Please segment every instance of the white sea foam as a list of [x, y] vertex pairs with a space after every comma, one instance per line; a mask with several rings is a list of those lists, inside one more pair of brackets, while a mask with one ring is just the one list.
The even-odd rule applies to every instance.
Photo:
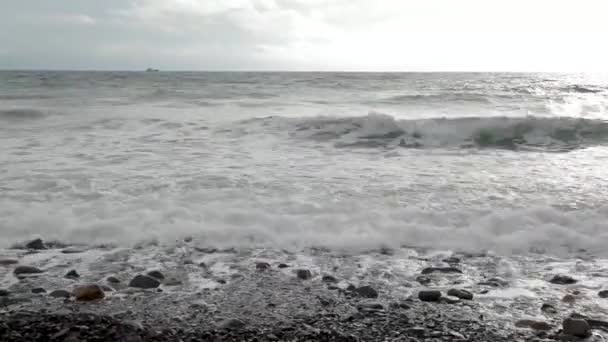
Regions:
[[320, 203], [316, 207], [304, 206], [296, 210], [289, 208], [290, 204], [269, 203], [261, 206], [236, 199], [228, 202], [212, 202], [203, 194], [190, 194], [187, 198], [109, 203], [93, 202], [77, 208], [50, 203], [24, 204], [2, 201], [0, 229], [3, 233], [2, 246], [8, 246], [40, 234], [46, 239], [75, 243], [131, 245], [141, 241], [157, 239], [168, 243], [186, 236], [193, 236], [208, 246], [269, 246], [281, 248], [299, 248], [317, 246], [354, 250], [403, 245], [467, 251], [491, 250], [501, 253], [545, 252], [559, 254], [566, 254], [584, 249], [600, 255], [608, 255], [605, 248], [608, 241], [608, 207], [571, 211], [565, 211], [547, 207], [495, 210], [484, 212], [473, 210], [460, 210], [436, 212], [413, 208], [385, 208], [361, 205], [356, 203]]

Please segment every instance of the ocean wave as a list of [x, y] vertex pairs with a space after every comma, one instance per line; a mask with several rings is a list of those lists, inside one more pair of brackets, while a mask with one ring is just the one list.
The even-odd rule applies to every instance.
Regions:
[[[565, 255], [583, 249], [599, 255], [608, 255], [605, 247], [608, 242], [608, 207], [568, 210], [545, 206], [525, 208], [476, 210], [463, 208], [439, 212], [415, 207], [390, 207], [350, 201], [337, 202], [327, 201], [315, 206], [305, 206], [286, 203], [264, 207], [242, 200], [233, 200], [229, 206], [226, 202], [203, 201], [207, 194], [203, 192], [192, 192], [182, 198], [168, 197], [150, 202], [141, 200], [106, 201], [101, 198], [79, 206], [77, 210], [51, 202], [30, 203], [26, 205], [8, 200], [2, 200], [0, 226], [3, 236], [0, 247], [6, 247], [41, 234], [47, 240], [93, 245], [100, 244], [112, 244], [120, 246], [132, 246], [142, 241], [153, 240], [168, 243], [190, 235], [213, 247], [273, 247], [291, 249], [322, 247], [338, 250], [367, 250], [384, 246], [395, 247], [404, 246], [469, 251], [491, 250], [503, 254], [526, 254], [530, 252], [543, 252], [555, 255]], [[285, 212], [283, 205], [292, 208]]]
[[493, 148], [517, 150], [565, 151], [608, 143], [608, 121], [567, 117], [474, 117], [438, 118], [411, 120], [400, 120], [388, 115], [372, 113], [366, 116], [356, 117], [327, 117], [295, 118], [273, 117], [248, 120], [248, 124], [262, 123], [262, 127], [266, 128], [274, 123], [283, 130], [287, 130], [290, 136], [294, 138], [334, 142], [336, 147], [433, 148]]
[[0, 109], [0, 119], [9, 120], [28, 120], [44, 118], [46, 114], [39, 110], [30, 108], [17, 108], [15, 109]]

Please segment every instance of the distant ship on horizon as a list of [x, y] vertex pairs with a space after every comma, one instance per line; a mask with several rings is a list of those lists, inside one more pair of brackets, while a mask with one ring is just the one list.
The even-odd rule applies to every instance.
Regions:
[[149, 72], [159, 72], [159, 69], [149, 68], [148, 68], [144, 71]]

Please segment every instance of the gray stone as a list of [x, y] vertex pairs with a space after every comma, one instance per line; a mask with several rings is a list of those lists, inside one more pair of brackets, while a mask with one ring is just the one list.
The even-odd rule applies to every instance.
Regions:
[[322, 280], [323, 282], [328, 283], [337, 283], [338, 281], [334, 276], [328, 275], [323, 275]]
[[466, 290], [462, 289], [450, 289], [447, 293], [448, 296], [452, 296], [456, 297], [460, 299], [467, 300], [472, 300], [473, 298], [473, 294], [470, 292]]
[[70, 247], [63, 249], [61, 252], [65, 254], [73, 254], [82, 253], [86, 250], [75, 247]]
[[0, 297], [5, 297], [9, 295], [10, 293], [9, 291], [4, 289], [0, 289]]
[[130, 281], [129, 286], [129, 287], [133, 287], [147, 289], [158, 288], [156, 287], [160, 286], [160, 282], [156, 279], [152, 277], [144, 275], [138, 275]]
[[43, 288], [35, 288], [31, 290], [32, 293], [37, 294], [46, 293], [46, 290]]
[[50, 297], [57, 298], [69, 298], [71, 294], [68, 291], [64, 290], [55, 290], [50, 293], [49, 294]]
[[264, 271], [270, 269], [271, 267], [269, 263], [265, 262], [259, 262], [257, 263], [256, 264], [256, 270], [260, 271]]
[[423, 290], [418, 292], [418, 297], [421, 301], [430, 302], [438, 302], [441, 297], [441, 292], [437, 290]]
[[296, 270], [296, 274], [298, 278], [304, 280], [308, 280], [312, 278], [312, 272], [311, 274], [310, 270], [302, 269], [298, 269], [300, 270]]
[[456, 257], [450, 257], [442, 260], [445, 262], [449, 264], [456, 264], [460, 263], [460, 259]]
[[13, 273], [16, 275], [31, 274], [36, 274], [43, 273], [43, 271], [35, 267], [31, 266], [18, 266], [14, 269]]
[[158, 270], [154, 270], [147, 273], [147, 275], [151, 277], [155, 278], [159, 280], [163, 280], [165, 278], [163, 274], [159, 271]]
[[577, 283], [577, 280], [567, 275], [555, 275], [549, 282], [553, 284], [564, 285], [568, 285]]
[[76, 270], [70, 270], [65, 276], [65, 278], [73, 279], [81, 277], [80, 276]]
[[550, 304], [544, 303], [541, 307], [541, 311], [546, 313], [553, 314], [557, 314], [557, 310], [554, 306]]
[[528, 319], [525, 319], [515, 322], [515, 326], [521, 328], [527, 328], [540, 331], [547, 331], [552, 329], [552, 327], [549, 323], [542, 321]]
[[567, 318], [563, 320], [563, 334], [568, 335], [585, 338], [591, 336], [591, 328], [589, 324], [586, 320], [582, 319]]
[[460, 274], [463, 272], [459, 269], [454, 267], [427, 267], [421, 271], [422, 274], [441, 273], [456, 273]]
[[284, 263], [280, 263], [277, 267], [281, 269], [286, 268], [287, 268], [290, 266]]
[[46, 249], [46, 247], [42, 239], [39, 238], [28, 242], [25, 246], [27, 249], [38, 250], [42, 250]]
[[109, 283], [116, 284], [120, 283], [120, 280], [117, 278], [113, 276], [110, 276], [106, 278], [106, 281]]
[[375, 289], [370, 286], [364, 286], [356, 288], [352, 291], [354, 292], [358, 295], [365, 298], [378, 298], [378, 293]]
[[239, 330], [243, 329], [246, 325], [244, 322], [238, 319], [228, 319], [219, 324], [219, 328], [221, 329], [228, 330]]
[[0, 266], [6, 266], [13, 265], [18, 263], [18, 260], [14, 259], [0, 259]]
[[599, 292], [598, 295], [601, 298], [608, 298], [608, 290], [603, 290]]

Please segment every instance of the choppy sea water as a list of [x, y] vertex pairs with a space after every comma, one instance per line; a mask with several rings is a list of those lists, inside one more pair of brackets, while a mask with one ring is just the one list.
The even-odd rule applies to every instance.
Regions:
[[[62, 276], [69, 267], [76, 267], [86, 281], [101, 281], [109, 274], [128, 276], [145, 269], [177, 270], [184, 283], [177, 291], [184, 294], [221, 286], [216, 277], [227, 279], [237, 270], [250, 269], [259, 260], [311, 269], [315, 280], [329, 271], [347, 283], [371, 283], [395, 297], [411, 295], [421, 287], [416, 278], [428, 265], [446, 265], [442, 260], [453, 253], [461, 257], [463, 274], [433, 278], [431, 286], [445, 289], [456, 284], [474, 291], [478, 301], [499, 321], [505, 317], [538, 316], [540, 304], [548, 302], [564, 311], [573, 310], [596, 315], [608, 314], [608, 300], [597, 297], [608, 276], [608, 176], [608, 75], [536, 74], [246, 73], [31, 72], [1, 71], [0, 76], [0, 244], [0, 255], [48, 270], [45, 282], [67, 282]], [[5, 248], [38, 236], [63, 243], [88, 245], [84, 254], [64, 255], [55, 250], [32, 254]], [[547, 282], [554, 274], [570, 274], [580, 281], [573, 286], [556, 286]], [[9, 268], [0, 268], [0, 287], [20, 286]], [[478, 284], [496, 276], [509, 285], [489, 289]], [[195, 270], [199, 261], [208, 264], [213, 275], [208, 277]], [[241, 252], [207, 253], [203, 248], [234, 248]], [[576, 304], [561, 302], [563, 295], [576, 293]], [[192, 259], [195, 266], [182, 266], [183, 259]], [[394, 250], [388, 255], [378, 252], [379, 248]], [[467, 253], [488, 252], [471, 258]]]
[[608, 75], [556, 74], [258, 73], [17, 72], [0, 71], [0, 229], [4, 246], [38, 235], [67, 242], [129, 244], [152, 239], [171, 241], [190, 234], [212, 245], [296, 247], [324, 246], [354, 249], [401, 245], [462, 250], [491, 250], [503, 253], [524, 253], [532, 250], [563, 254], [584, 249], [603, 254], [608, 241], [607, 168], [608, 154]]

